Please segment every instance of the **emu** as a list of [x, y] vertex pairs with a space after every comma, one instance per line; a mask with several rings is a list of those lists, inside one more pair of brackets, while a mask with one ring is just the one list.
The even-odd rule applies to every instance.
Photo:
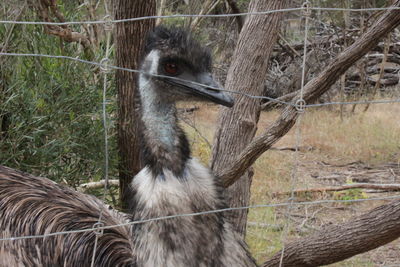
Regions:
[[[222, 91], [211, 89], [219, 86], [214, 80], [211, 74], [211, 54], [182, 29], [158, 26], [149, 36], [146, 43], [139, 81], [139, 89], [142, 113], [143, 141], [143, 158], [146, 165], [135, 177], [131, 185], [132, 196], [129, 214], [124, 214], [110, 208], [94, 197], [80, 193], [59, 185], [45, 178], [37, 177], [8, 168], [0, 166], [0, 238], [19, 236], [38, 235], [55, 232], [91, 228], [98, 220], [100, 209], [103, 209], [102, 222], [106, 225], [124, 224], [128, 222], [184, 213], [191, 213], [225, 208], [226, 204], [222, 196], [222, 189], [217, 178], [212, 175], [209, 169], [190, 156], [190, 148], [184, 133], [178, 124], [175, 103], [186, 100], [204, 100], [230, 107], [234, 103], [232, 98]], [[105, 229], [103, 234], [98, 239], [95, 261], [95, 266], [133, 266], [144, 267], [165, 266], [169, 267], [200, 266], [257, 266], [243, 241], [236, 234], [222, 212], [207, 215], [179, 217]], [[0, 241], [0, 257], [23, 266], [90, 266], [94, 245], [95, 233], [90, 231], [42, 238], [26, 239], [10, 241]], [[204, 84], [210, 88], [191, 83], [193, 82]]]

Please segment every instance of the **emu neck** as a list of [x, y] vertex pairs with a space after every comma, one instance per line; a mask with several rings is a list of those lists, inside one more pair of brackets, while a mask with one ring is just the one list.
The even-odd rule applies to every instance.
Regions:
[[176, 132], [177, 122], [176, 113], [176, 109], [173, 103], [167, 103], [158, 95], [152, 90], [147, 90], [143, 93], [142, 102], [142, 118], [145, 128], [146, 135], [149, 137], [153, 144], [157, 145], [163, 148], [167, 151], [171, 151], [174, 150], [174, 141], [177, 134]]
[[142, 105], [143, 138], [145, 147], [143, 156], [146, 165], [150, 167], [156, 177], [163, 178], [163, 173], [165, 169], [172, 171], [178, 177], [183, 177], [183, 172], [187, 160], [190, 156], [189, 146], [186, 138], [183, 132], [179, 127], [177, 121], [176, 107], [174, 101], [168, 101], [168, 98], [159, 94], [162, 89], [157, 89], [154, 82], [150, 78], [141, 76], [140, 79], [140, 90]]

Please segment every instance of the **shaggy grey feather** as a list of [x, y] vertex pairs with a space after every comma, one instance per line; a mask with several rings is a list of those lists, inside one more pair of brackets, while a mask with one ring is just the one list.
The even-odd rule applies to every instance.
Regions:
[[[142, 112], [143, 156], [146, 167], [134, 178], [131, 186], [132, 196], [130, 207], [132, 212], [129, 216], [108, 208], [105, 204], [95, 198], [56, 184], [48, 179], [37, 177], [0, 166], [0, 237], [22, 236], [91, 228], [98, 219], [100, 210], [103, 210], [102, 220], [105, 225], [114, 225], [132, 221], [185, 213], [192, 213], [227, 208], [222, 193], [223, 188], [209, 170], [190, 156], [190, 148], [184, 133], [177, 123], [175, 103], [182, 100], [194, 99], [210, 101], [227, 106], [233, 106], [233, 101], [228, 94], [207, 87], [220, 86], [212, 79], [210, 53], [196, 42], [192, 37], [182, 30], [157, 27], [148, 38], [141, 70], [151, 74], [160, 74], [205, 84], [206, 88], [189, 82], [158, 78], [145, 74], [140, 74], [139, 85]], [[98, 239], [95, 261], [95, 266], [128, 266], [151, 267], [157, 266], [176, 267], [196, 266], [201, 267], [256, 266], [255, 262], [241, 238], [235, 233], [223, 213], [214, 213], [201, 216], [180, 217], [108, 229]], [[95, 237], [94, 232], [84, 232], [37, 239], [27, 239], [15, 241], [0, 241], [0, 266], [90, 266]]]
[[[105, 225], [114, 225], [128, 222], [126, 216], [114, 210], [109, 209], [106, 205], [94, 197], [80, 193], [59, 185], [45, 178], [37, 177], [8, 168], [0, 166], [0, 238], [19, 236], [34, 235], [56, 232], [92, 228], [99, 218], [99, 210], [103, 207], [103, 221]], [[4, 258], [3, 251], [7, 251], [8, 258], [13, 257], [15, 261], [19, 262], [24, 266], [38, 266], [38, 262], [44, 266], [90, 266], [95, 236], [94, 232], [86, 232], [52, 237], [9, 241], [0, 241], [0, 258]], [[105, 230], [104, 235], [99, 238], [97, 250], [96, 266], [135, 266], [135, 259], [133, 249], [132, 229], [126, 226]]]

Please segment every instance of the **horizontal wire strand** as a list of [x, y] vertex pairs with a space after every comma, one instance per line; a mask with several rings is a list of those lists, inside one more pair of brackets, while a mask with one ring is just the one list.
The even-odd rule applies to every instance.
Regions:
[[82, 59], [75, 57], [65, 56], [49, 55], [45, 54], [25, 53], [8, 53], [0, 52], [0, 56], [12, 56], [35, 57], [51, 58], [60, 59], [66, 59], [96, 66], [105, 68], [106, 67], [115, 70], [121, 70], [136, 73], [148, 75], [154, 77], [163, 78], [167, 79], [180, 81], [187, 82], [191, 84], [209, 88], [216, 90], [221, 91], [242, 95], [250, 98], [259, 99], [264, 99], [272, 101], [277, 103], [294, 106], [294, 104], [269, 97], [265, 96], [256, 96], [236, 91], [224, 89], [204, 84], [199, 83], [192, 81], [170, 76], [155, 74], [150, 73], [139, 70], [120, 67], [112, 65], [104, 65], [98, 62], [90, 61]]
[[185, 217], [204, 215], [225, 212], [247, 209], [263, 208], [272, 207], [282, 207], [290, 205], [302, 206], [311, 205], [325, 204], [336, 203], [356, 203], [358, 202], [391, 200], [400, 199], [400, 194], [395, 196], [384, 197], [378, 198], [360, 199], [346, 200], [326, 200], [303, 202], [287, 202], [272, 204], [261, 204], [238, 207], [234, 207], [207, 211], [201, 212], [180, 214], [174, 215], [164, 216], [129, 222], [115, 225], [110, 225], [101, 227], [91, 228], [76, 230], [55, 232], [41, 235], [35, 235], [23, 236], [4, 238], [0, 238], [0, 241], [13, 241], [18, 240], [29, 239], [44, 238], [53, 236], [96, 231], [110, 229], [120, 227], [133, 225], [163, 220]]
[[[130, 18], [114, 20], [81, 21], [60, 22], [30, 21], [20, 21], [0, 20], [0, 24], [14, 24], [37, 25], [51, 25], [55, 26], [72, 25], [104, 24], [111, 23], [120, 23], [138, 21], [150, 19], [157, 19], [180, 18], [191, 18], [195, 17], [214, 18], [235, 17], [239, 16], [256, 15], [266, 15], [275, 13], [290, 12], [294, 11], [305, 10], [305, 7], [298, 7], [296, 8], [291, 8], [271, 10], [266, 11], [254, 12], [247, 12], [231, 14], [180, 14], [157, 16], [146, 16], [134, 18]], [[375, 11], [396, 10], [400, 10], [400, 7], [371, 8], [362, 8], [358, 9], [350, 8], [335, 8], [317, 7], [313, 7], [309, 10], [334, 11], [347, 11], [356, 12]]]
[[[9, 241], [39, 238], [44, 238], [53, 236], [102, 230], [107, 229], [138, 224], [155, 221], [178, 218], [181, 217], [196, 216], [231, 211], [246, 209], [274, 207], [282, 207], [290, 205], [313, 205], [335, 203], [353, 203], [369, 201], [390, 200], [400, 199], [400, 195], [394, 196], [364, 199], [342, 200], [326, 200], [303, 202], [288, 202], [272, 204], [262, 204], [239, 207], [229, 208], [193, 213], [181, 214], [159, 217], [108, 226], [68, 231], [63, 231], [39, 235], [24, 236], [5, 238], [0, 238], [0, 241]], [[0, 20], [0, 24], [48, 25], [56, 25], [60, 26], [65, 25], [100, 24], [119, 23], [161, 18], [196, 17], [206, 17], [210, 18], [231, 17], [253, 15], [264, 15], [282, 12], [287, 12], [305, 10], [304, 6], [299, 8], [293, 8], [281, 9], [257, 12], [247, 12], [235, 14], [202, 15], [190, 14], [179, 14], [163, 16], [151, 16], [113, 20], [83, 21], [59, 22], [50, 22], [16, 21]], [[169, 76], [150, 74], [143, 71], [108, 65], [106, 67], [112, 69], [144, 74], [162, 78], [172, 79], [189, 82], [195, 85], [204, 86], [217, 90], [241, 95], [252, 98], [261, 99], [265, 99], [270, 101], [295, 107], [295, 104], [264, 96], [256, 96], [235, 91], [212, 87], [206, 85]], [[105, 67], [103, 64], [74, 57], [39, 54], [4, 53], [0, 53], [0, 56], [26, 56], [52, 58], [73, 60], [82, 63], [94, 65], [100, 67]], [[390, 100], [355, 101], [349, 102], [332, 102], [316, 104], [307, 104], [306, 107], [317, 107], [329, 105], [368, 104], [400, 103], [400, 99], [394, 99]], [[373, 11], [400, 10], [400, 7], [374, 8], [352, 9], [354, 8], [334, 8], [312, 7], [311, 10], [332, 11], [347, 11], [356, 12]]]
[[[49, 55], [45, 54], [25, 53], [10, 53], [0, 52], [0, 56], [10, 56], [33, 57], [38, 57], [60, 59], [66, 59], [82, 63], [96, 66], [102, 68], [109, 68], [115, 70], [119, 70], [136, 73], [143, 74], [156, 77], [186, 82], [191, 84], [209, 88], [216, 90], [240, 95], [254, 99], [261, 99], [289, 106], [296, 107], [295, 103], [283, 101], [278, 99], [265, 96], [258, 96], [245, 93], [237, 91], [229, 90], [224, 89], [203, 84], [191, 81], [169, 76], [149, 73], [139, 70], [120, 67], [112, 65], [104, 65], [98, 62], [90, 61], [82, 59], [76, 57], [66, 56]], [[339, 102], [331, 102], [312, 104], [306, 104], [305, 107], [319, 107], [331, 105], [339, 105], [362, 104], [375, 104], [396, 103], [400, 103], [400, 98], [396, 99], [382, 100], [359, 101]]]

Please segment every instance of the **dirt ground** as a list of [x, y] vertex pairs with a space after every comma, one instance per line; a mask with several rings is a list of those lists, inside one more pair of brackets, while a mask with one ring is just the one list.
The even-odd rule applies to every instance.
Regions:
[[[251, 210], [249, 214], [248, 236], [247, 241], [252, 249], [258, 261], [263, 262], [282, 248], [282, 244], [302, 238], [308, 235], [321, 230], [325, 226], [335, 224], [339, 225], [350, 220], [355, 217], [366, 213], [373, 208], [390, 202], [390, 200], [374, 200], [351, 203], [326, 203], [291, 207], [289, 213], [286, 207], [273, 209], [269, 212], [260, 210]], [[400, 185], [400, 162], [395, 162], [376, 165], [371, 165], [358, 161], [343, 163], [339, 163], [332, 159], [330, 161], [317, 159], [311, 152], [300, 153], [300, 158], [295, 185], [295, 189], [305, 189], [306, 193], [295, 194], [295, 201], [302, 202], [310, 202], [324, 200], [353, 200], [379, 198], [399, 195], [399, 191], [394, 191], [371, 189], [354, 189], [339, 191], [322, 191], [342, 186], [358, 183]], [[384, 266], [388, 267], [400, 266], [400, 238], [386, 245], [366, 253], [355, 256], [347, 260], [331, 265], [336, 267], [359, 266]], [[276, 194], [280, 193], [291, 193], [287, 188], [281, 190], [277, 184], [272, 190], [262, 192], [266, 196], [264, 200], [260, 200], [260, 197], [253, 197], [252, 204], [260, 203], [282, 203], [288, 201], [289, 194]], [[260, 192], [255, 190], [260, 184], [256, 176], [254, 189], [256, 195], [260, 195]], [[286, 237], [283, 233], [286, 226], [290, 230]], [[294, 153], [286, 150], [285, 154], [289, 157]], [[321, 189], [321, 191], [310, 192], [311, 189]]]
[[[288, 202], [289, 195], [284, 193], [296, 189], [327, 189], [356, 183], [400, 185], [400, 124], [398, 117], [400, 105], [370, 107], [368, 114], [346, 114], [342, 122], [336, 110], [321, 109], [316, 111], [310, 110], [306, 114], [301, 127], [302, 138], [297, 160], [293, 150], [296, 136], [293, 129], [268, 151], [261, 156], [253, 166], [254, 172], [252, 188], [251, 205]], [[253, 254], [259, 263], [263, 262], [282, 248], [283, 244], [303, 237], [321, 229], [323, 225], [340, 224], [373, 208], [389, 202], [387, 199], [352, 203], [328, 203], [293, 207], [287, 215], [287, 207], [254, 209], [249, 209], [248, 228], [246, 240]], [[207, 164], [211, 155], [210, 149], [213, 138], [213, 132], [217, 124], [218, 106], [202, 105], [192, 113], [186, 114], [184, 127], [189, 134], [193, 149], [193, 154]], [[400, 267], [400, 239], [381, 247], [330, 266], [341, 267], [352, 266], [356, 267], [373, 266]], [[340, 191], [322, 190], [318, 192], [308, 192], [296, 195], [296, 201], [345, 200], [352, 200], [376, 198], [400, 195], [399, 191], [380, 190], [371, 188], [355, 188], [350, 190]], [[258, 128], [258, 135], [279, 116], [280, 111], [262, 112]], [[290, 229], [286, 236], [285, 228]]]
[[[394, 162], [376, 165], [370, 165], [360, 161], [356, 161], [345, 163], [335, 163], [308, 159], [307, 161], [300, 161], [298, 168], [298, 185], [306, 185], [305, 189], [317, 188], [330, 190], [329, 189], [334, 187], [338, 187], [344, 184], [360, 183], [377, 184], [400, 184], [400, 162]], [[390, 201], [379, 200], [377, 201], [370, 201], [348, 204], [330, 204], [305, 207], [297, 207], [293, 208], [289, 217], [291, 221], [292, 225], [296, 225], [295, 230], [298, 236], [304, 236], [311, 232], [320, 230], [323, 225], [336, 224], [347, 221], [352, 217], [363, 214], [374, 207], [390, 202]], [[400, 239], [397, 240], [369, 252], [355, 256], [350, 260], [334, 264], [331, 266], [400, 266]], [[329, 199], [336, 199], [343, 200], [377, 198], [399, 195], [399, 192], [373, 189], [354, 189], [344, 191], [304, 193], [297, 196], [297, 201], [307, 201]], [[285, 216], [284, 211], [281, 209], [280, 216]]]

